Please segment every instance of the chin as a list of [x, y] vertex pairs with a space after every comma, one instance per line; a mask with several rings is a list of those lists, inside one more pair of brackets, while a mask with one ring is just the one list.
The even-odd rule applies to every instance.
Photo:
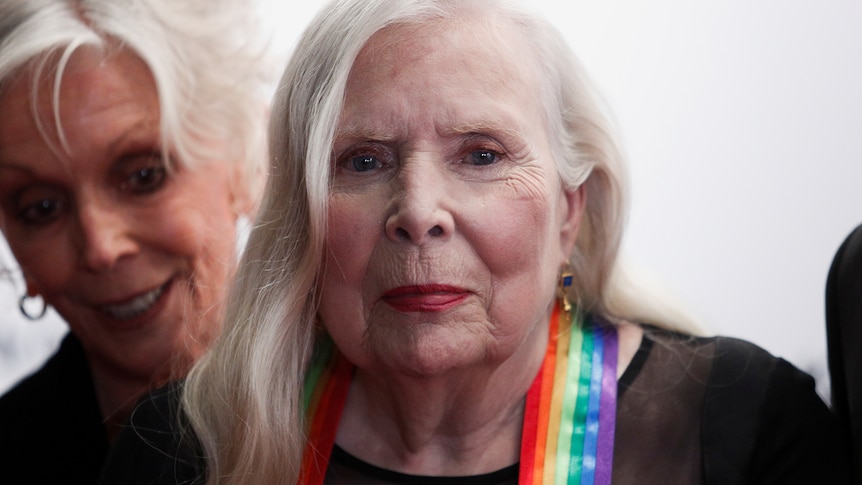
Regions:
[[392, 342], [372, 348], [375, 363], [385, 368], [387, 372], [400, 374], [412, 377], [441, 377], [451, 373], [486, 364], [486, 354], [479, 342], [469, 342], [462, 339], [424, 337], [412, 338], [410, 343]]

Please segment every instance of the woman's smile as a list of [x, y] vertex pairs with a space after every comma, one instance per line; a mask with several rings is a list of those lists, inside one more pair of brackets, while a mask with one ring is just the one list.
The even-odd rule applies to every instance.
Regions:
[[138, 317], [146, 319], [157, 313], [159, 308], [163, 306], [169, 292], [173, 279], [153, 289], [116, 303], [100, 305], [99, 310], [115, 319], [130, 323], [129, 321]]
[[396, 310], [403, 312], [442, 312], [450, 309], [458, 305], [470, 295], [468, 291], [462, 288], [439, 284], [431, 284], [429, 285], [420, 285], [404, 286], [391, 289], [383, 295], [382, 300]]

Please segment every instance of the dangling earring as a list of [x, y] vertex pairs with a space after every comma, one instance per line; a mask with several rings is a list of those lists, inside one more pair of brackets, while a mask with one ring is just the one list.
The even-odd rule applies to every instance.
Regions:
[[570, 314], [572, 310], [572, 304], [568, 297], [568, 292], [573, 283], [573, 275], [571, 272], [569, 264], [567, 262], [561, 270], [560, 276], [559, 278], [557, 292], [561, 307], [566, 314]]
[[[45, 316], [47, 309], [47, 305], [45, 301], [40, 297], [38, 297], [42, 303], [41, 311], [37, 314], [32, 314], [28, 311], [26, 303], [28, 298], [32, 298], [25, 294], [19, 299], [19, 308], [23, 316], [29, 320], [34, 321], [39, 320]], [[37, 297], [32, 297], [36, 299]]]

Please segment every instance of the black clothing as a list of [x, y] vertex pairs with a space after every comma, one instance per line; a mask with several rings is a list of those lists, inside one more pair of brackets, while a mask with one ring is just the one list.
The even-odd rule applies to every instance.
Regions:
[[518, 464], [490, 473], [476, 476], [462, 477], [434, 477], [418, 476], [394, 472], [373, 465], [363, 461], [351, 455], [337, 445], [334, 445], [325, 483], [346, 483], [357, 485], [387, 483], [419, 485], [518, 485]]
[[[618, 395], [613, 478], [613, 484], [698, 484], [717, 485], [746, 484], [849, 484], [849, 462], [833, 416], [814, 391], [813, 378], [750, 343], [730, 338], [696, 338], [648, 327], [638, 352], [618, 383]], [[178, 442], [189, 433], [166, 433], [166, 424], [177, 420], [158, 423], [160, 416], [170, 415], [173, 391], [164, 396], [148, 399], [132, 417], [133, 433], [125, 432], [114, 450], [104, 476], [107, 484], [179, 483], [173, 478], [190, 479], [201, 466], [197, 451], [186, 450], [180, 460], [165, 460], [176, 453]], [[428, 478], [399, 474], [364, 463], [337, 448], [326, 475], [327, 485], [354, 484], [418, 483]], [[510, 467], [483, 477], [499, 484], [516, 483]], [[158, 477], [135, 481], [142, 470], [158, 470]], [[426, 483], [464, 483], [457, 480], [434, 479]], [[144, 441], [164, 441], [157, 450]], [[130, 456], [138, 462], [131, 467]]]
[[203, 484], [205, 464], [200, 447], [184, 415], [180, 413], [181, 383], [175, 382], [152, 392], [141, 399], [131, 414], [128, 427], [123, 430], [109, 455], [100, 482], [119, 485], [148, 484], [165, 484], [178, 485]]
[[813, 379], [787, 362], [748, 342], [727, 338], [693, 338], [670, 332], [648, 328], [642, 345], [620, 382], [613, 479], [614, 484], [815, 484], [849, 484], [849, 461], [846, 448], [840, 440], [833, 415], [815, 392]]
[[828, 356], [831, 382], [832, 406], [839, 418], [846, 442], [852, 444], [853, 455], [856, 462], [856, 479], [862, 484], [862, 226], [858, 226], [846, 239], [836, 253], [829, 272], [826, 289], [826, 317]]
[[17, 484], [60, 484], [67, 485], [96, 483], [109, 447], [107, 434], [96, 398], [95, 389], [84, 351], [80, 342], [70, 333], [64, 339], [59, 349], [41, 369], [21, 382], [0, 399], [0, 475], [2, 483]]

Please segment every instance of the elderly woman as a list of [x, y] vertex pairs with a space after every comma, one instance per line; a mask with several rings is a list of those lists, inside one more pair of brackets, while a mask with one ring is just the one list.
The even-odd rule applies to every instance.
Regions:
[[548, 483], [726, 484], [731, 483], [843, 483], [847, 466], [828, 410], [814, 392], [812, 378], [750, 344], [732, 339], [693, 337], [684, 330], [690, 325], [644, 289], [626, 285], [616, 259], [623, 222], [623, 168], [618, 149], [582, 70], [550, 24], [495, 0], [343, 0], [330, 5], [307, 30], [284, 76], [270, 133], [275, 166], [227, 313], [228, 330], [194, 369], [184, 387], [184, 409], [199, 448], [182, 450], [192, 435], [180, 427], [172, 443], [160, 443], [159, 416], [171, 415], [172, 394], [146, 402], [116, 453], [138, 459], [138, 468], [120, 459], [107, 470], [115, 483], [134, 483], [134, 474], [159, 468], [164, 483], [203, 477], [211, 484], [268, 483]]
[[183, 375], [219, 332], [225, 288], [235, 266], [237, 223], [255, 207], [254, 190], [262, 181], [265, 146], [267, 68], [260, 42], [240, 41], [239, 33], [252, 29], [247, 2], [198, 0], [1, 0], [0, 13], [0, 227], [20, 266], [27, 289], [20, 306], [30, 319], [39, 319], [44, 305], [52, 305], [68, 323], [71, 332], [47, 364], [0, 399], [0, 456], [5, 464], [1, 480], [7, 483], [95, 483], [109, 445], [140, 395], [155, 386]]

